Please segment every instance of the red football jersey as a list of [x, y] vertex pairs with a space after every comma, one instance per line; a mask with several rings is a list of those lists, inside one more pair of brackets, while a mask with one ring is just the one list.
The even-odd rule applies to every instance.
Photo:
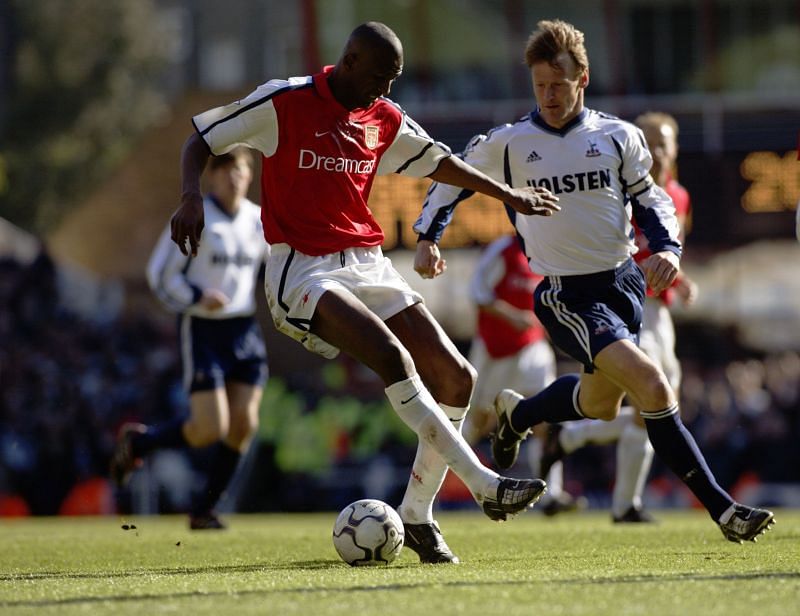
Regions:
[[[474, 275], [481, 279], [473, 282], [482, 288], [487, 283], [493, 285], [492, 293], [495, 298], [503, 300], [514, 307], [533, 311], [534, 303], [533, 292], [543, 277], [531, 271], [527, 258], [523, 252], [516, 237], [508, 236], [495, 241], [487, 249], [485, 256], [481, 260]], [[536, 319], [534, 325], [524, 330], [520, 330], [511, 325], [506, 319], [479, 308], [478, 315], [477, 331], [491, 357], [500, 358], [515, 354], [528, 345], [544, 338], [544, 327]], [[487, 279], [489, 267], [495, 268], [499, 261], [502, 265], [502, 277], [496, 281]]]
[[307, 255], [323, 255], [349, 248], [381, 245], [385, 236], [367, 205], [375, 174], [396, 172], [416, 177], [428, 176], [450, 152], [444, 145], [435, 142], [392, 101], [382, 97], [365, 109], [346, 110], [332, 95], [327, 79], [333, 67], [327, 67], [314, 76], [270, 81], [241, 101], [200, 114], [193, 119], [195, 127], [215, 154], [221, 154], [242, 143], [262, 152], [262, 218], [265, 237], [270, 244], [285, 243]]

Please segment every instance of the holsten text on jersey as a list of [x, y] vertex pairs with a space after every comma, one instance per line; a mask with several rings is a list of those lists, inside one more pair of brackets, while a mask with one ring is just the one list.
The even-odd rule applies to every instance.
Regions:
[[607, 187], [611, 185], [611, 171], [607, 169], [589, 171], [567, 174], [560, 176], [553, 176], [550, 178], [532, 178], [527, 180], [528, 185], [534, 187], [543, 187], [555, 194], [568, 193]]

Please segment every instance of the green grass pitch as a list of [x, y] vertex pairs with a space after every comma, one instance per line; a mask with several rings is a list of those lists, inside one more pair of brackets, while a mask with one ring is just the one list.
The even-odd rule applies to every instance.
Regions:
[[437, 517], [450, 546], [462, 558], [462, 565], [422, 566], [407, 548], [390, 567], [353, 568], [339, 561], [330, 538], [336, 513], [228, 516], [230, 531], [189, 532], [183, 516], [21, 519], [0, 521], [0, 614], [221, 615], [278, 614], [283, 615], [378, 614], [583, 615], [783, 615], [800, 613], [800, 511], [778, 510], [776, 526], [755, 544], [738, 545], [728, 542], [703, 512], [657, 512], [659, 525], [611, 525], [607, 511], [573, 514], [551, 519], [530, 512], [502, 525], [490, 522], [479, 513], [440, 513]]

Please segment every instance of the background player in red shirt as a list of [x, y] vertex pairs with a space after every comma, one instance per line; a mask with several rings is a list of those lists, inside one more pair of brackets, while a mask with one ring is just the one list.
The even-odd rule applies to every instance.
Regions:
[[[501, 390], [510, 387], [529, 397], [537, 393], [556, 379], [556, 358], [543, 326], [533, 312], [533, 292], [543, 277], [532, 272], [516, 235], [506, 235], [490, 243], [483, 252], [473, 273], [470, 286], [470, 295], [477, 307], [477, 329], [470, 348], [469, 360], [478, 373], [471, 406], [464, 427], [464, 435], [468, 442], [474, 445], [496, 428], [496, 416], [493, 406], [494, 399]], [[546, 476], [540, 470], [541, 438], [528, 440], [526, 453], [530, 471], [535, 476], [542, 476], [548, 482], [548, 491], [541, 501], [541, 509], [548, 516], [585, 506], [585, 499], [575, 499], [562, 489], [563, 479], [561, 462], [552, 464]], [[536, 436], [543, 437], [548, 426], [541, 424], [542, 430]]]
[[474, 443], [494, 429], [497, 418], [492, 405], [498, 392], [507, 387], [529, 391], [531, 396], [555, 379], [555, 356], [548, 342], [543, 328], [533, 312], [533, 291], [542, 277], [532, 272], [515, 236], [506, 235], [486, 246], [477, 264], [470, 283], [470, 295], [477, 307], [476, 333], [471, 345], [469, 360], [478, 373], [472, 405], [464, 430], [467, 440]]
[[425, 176], [492, 196], [524, 215], [549, 215], [558, 210], [557, 199], [547, 190], [535, 188], [515, 189], [488, 177], [451, 155], [387, 97], [403, 68], [402, 44], [386, 25], [371, 21], [353, 30], [336, 65], [313, 76], [269, 81], [243, 100], [194, 116], [195, 133], [186, 142], [181, 155], [182, 183], [181, 206], [172, 218], [172, 238], [183, 251], [195, 253], [204, 221], [198, 179], [210, 153], [218, 155], [242, 143], [262, 152], [262, 217], [266, 239], [273, 247], [266, 273], [266, 293], [276, 327], [314, 351], [331, 358], [341, 349], [373, 370], [384, 380], [387, 396], [396, 412], [420, 439], [406, 495], [398, 510], [405, 525], [405, 544], [418, 553], [422, 562], [458, 562], [431, 516], [431, 505], [449, 466], [461, 478], [490, 519], [503, 520], [538, 500], [546, 485], [539, 479], [518, 480], [503, 478], [481, 464], [459, 431], [476, 376], [422, 302], [422, 298], [401, 277], [379, 250], [384, 236], [366, 204], [375, 174], [396, 172], [417, 177]]

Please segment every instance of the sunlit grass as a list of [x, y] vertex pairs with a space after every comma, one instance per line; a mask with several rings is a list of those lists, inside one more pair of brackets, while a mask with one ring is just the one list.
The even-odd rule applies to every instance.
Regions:
[[438, 518], [448, 543], [464, 562], [457, 566], [420, 566], [415, 554], [406, 549], [390, 567], [352, 568], [339, 561], [329, 537], [336, 514], [245, 515], [229, 516], [230, 531], [189, 532], [184, 517], [98, 518], [44, 518], [0, 522], [0, 611], [4, 614], [309, 614], [320, 616], [367, 611], [383, 614], [478, 614], [496, 616], [531, 614], [720, 614], [794, 614], [800, 604], [800, 511], [778, 511], [778, 525], [756, 544], [738, 545], [726, 541], [707, 516], [698, 512], [658, 512], [659, 525], [611, 525], [607, 512], [575, 514], [549, 520], [532, 512], [505, 524], [493, 524], [478, 513], [441, 513]]

